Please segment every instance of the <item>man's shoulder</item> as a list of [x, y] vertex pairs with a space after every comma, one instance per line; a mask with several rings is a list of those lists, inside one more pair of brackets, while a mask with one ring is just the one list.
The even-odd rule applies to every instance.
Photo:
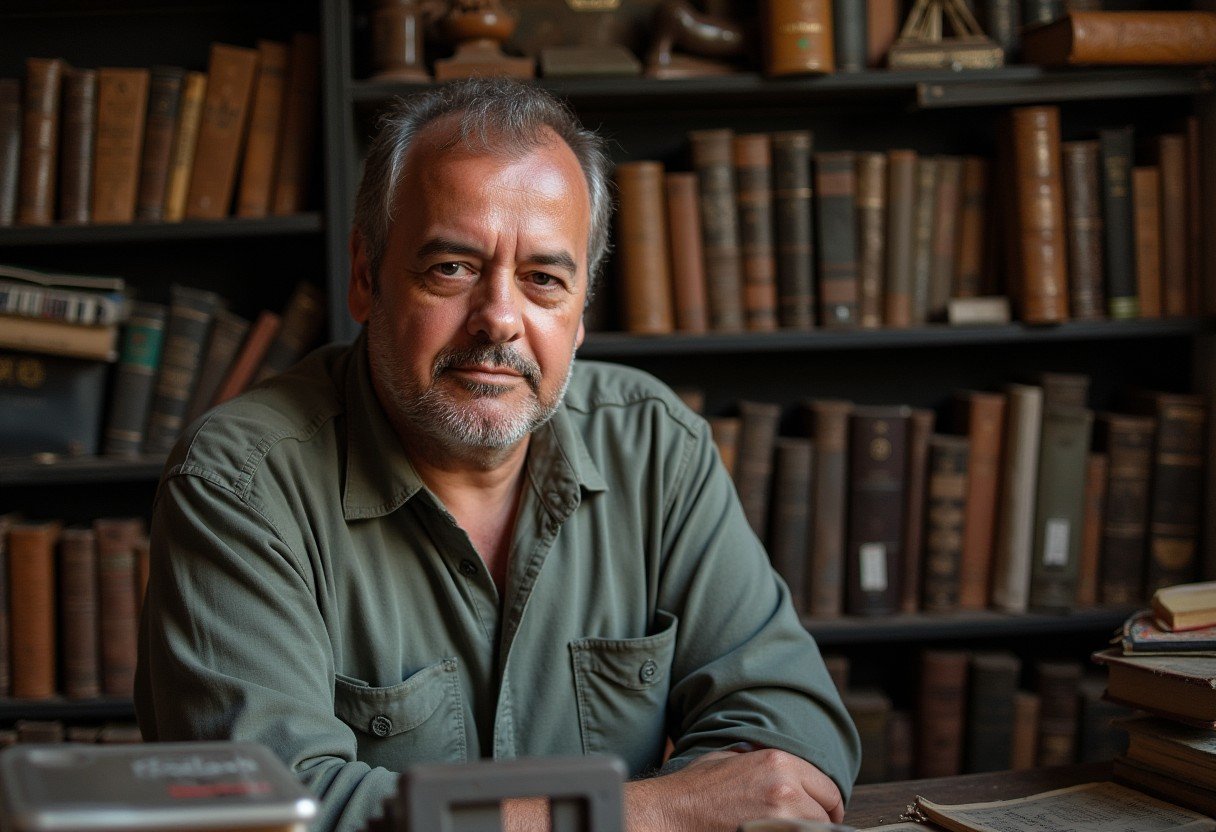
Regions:
[[677, 425], [693, 434], [697, 431], [702, 420], [665, 384], [647, 372], [631, 367], [604, 362], [577, 360], [564, 401], [568, 410], [585, 415], [604, 415], [626, 411], [639, 412], [657, 410]]

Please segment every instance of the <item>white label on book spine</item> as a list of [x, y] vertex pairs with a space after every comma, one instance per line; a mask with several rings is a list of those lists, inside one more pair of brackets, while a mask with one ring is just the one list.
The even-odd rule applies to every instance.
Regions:
[[1065, 518], [1049, 518], [1046, 523], [1043, 561], [1045, 566], [1062, 567], [1067, 566], [1068, 562], [1070, 530], [1070, 521]]
[[886, 548], [884, 543], [870, 543], [860, 545], [860, 575], [862, 592], [883, 592], [887, 589], [888, 583], [886, 564]]

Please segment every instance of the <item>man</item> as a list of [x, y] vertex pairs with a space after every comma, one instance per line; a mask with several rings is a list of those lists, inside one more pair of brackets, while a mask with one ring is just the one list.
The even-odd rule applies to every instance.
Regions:
[[[184, 437], [170, 458], [154, 510], [152, 571], [142, 627], [136, 706], [142, 730], [152, 740], [236, 738], [260, 741], [276, 751], [323, 801], [320, 829], [358, 829], [395, 788], [395, 773], [411, 763], [607, 752], [622, 756], [634, 776], [625, 793], [629, 830], [734, 830], [742, 820], [770, 815], [839, 819], [859, 761], [858, 739], [818, 655], [745, 519], [703, 422], [649, 376], [623, 368], [573, 361], [591, 282], [607, 248], [608, 166], [600, 141], [542, 91], [510, 82], [471, 82], [439, 88], [389, 114], [366, 162], [351, 240], [350, 312], [366, 329], [353, 346], [322, 348], [286, 374], [209, 414]], [[532, 800], [508, 806], [510, 829], [543, 828], [543, 808]], [[662, 763], [668, 736], [675, 752]]]

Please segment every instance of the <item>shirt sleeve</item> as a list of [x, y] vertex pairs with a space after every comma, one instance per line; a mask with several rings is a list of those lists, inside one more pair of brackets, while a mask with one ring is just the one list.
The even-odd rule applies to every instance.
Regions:
[[732, 483], [703, 422], [690, 441], [665, 514], [664, 551], [659, 605], [680, 619], [669, 701], [669, 731], [676, 748], [663, 770], [674, 771], [701, 754], [741, 742], [785, 751], [807, 760], [833, 779], [847, 801], [860, 765], [860, 740], [813, 640], [796, 616], [787, 587], [770, 565], [767, 554], [747, 522]]
[[313, 832], [362, 829], [396, 790], [397, 774], [356, 761], [356, 739], [352, 730], [335, 716], [333, 705], [334, 660], [324, 621], [303, 567], [272, 523], [225, 486], [198, 475], [175, 474], [162, 483], [153, 517], [149, 583], [142, 615], [135, 699], [137, 719], [145, 739], [152, 741], [247, 740], [262, 743], [284, 760], [322, 804]]

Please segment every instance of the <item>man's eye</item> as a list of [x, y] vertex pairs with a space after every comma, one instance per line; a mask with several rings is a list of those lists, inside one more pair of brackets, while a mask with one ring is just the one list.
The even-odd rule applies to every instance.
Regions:
[[459, 263], [442, 263], [436, 267], [440, 273], [446, 276], [455, 276], [460, 273], [461, 267]]
[[537, 272], [532, 274], [532, 280], [536, 285], [544, 287], [555, 286], [559, 285], [560, 283], [559, 279], [549, 274]]

